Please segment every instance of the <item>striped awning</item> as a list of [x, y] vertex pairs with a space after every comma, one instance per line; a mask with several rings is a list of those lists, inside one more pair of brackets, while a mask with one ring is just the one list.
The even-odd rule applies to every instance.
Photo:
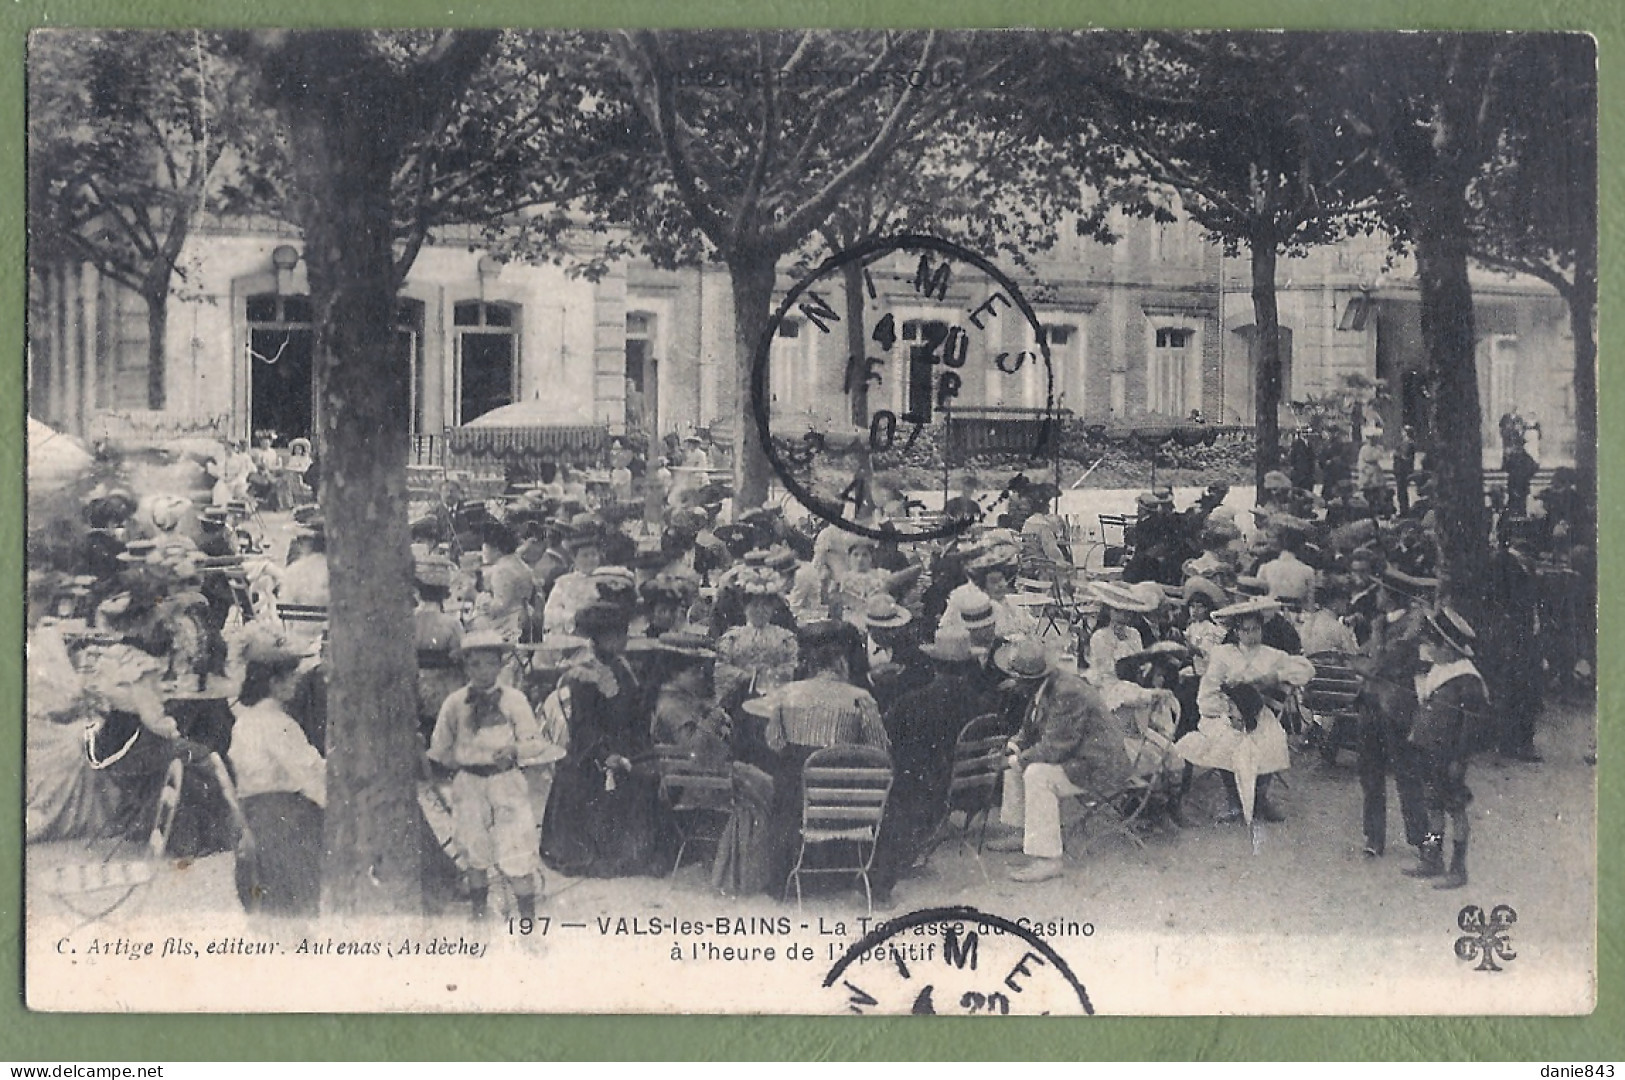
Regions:
[[607, 427], [591, 425], [555, 426], [491, 427], [462, 427], [451, 429], [447, 436], [448, 449], [452, 454], [491, 458], [517, 458], [548, 454], [571, 454], [596, 453], [608, 446], [609, 434]]

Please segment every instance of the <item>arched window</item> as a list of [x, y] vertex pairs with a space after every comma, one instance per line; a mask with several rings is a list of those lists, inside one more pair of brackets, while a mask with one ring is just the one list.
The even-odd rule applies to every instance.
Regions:
[[520, 308], [516, 305], [469, 300], [455, 303], [453, 313], [457, 355], [456, 424], [465, 424], [491, 410], [515, 402], [518, 394], [518, 342]]

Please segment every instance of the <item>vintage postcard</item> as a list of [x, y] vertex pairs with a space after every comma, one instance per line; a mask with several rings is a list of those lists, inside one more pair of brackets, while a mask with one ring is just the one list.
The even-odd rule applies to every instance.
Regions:
[[51, 1012], [440, 1012], [1085, 1015], [1572, 1015], [1597, 1004], [1597, 46], [1587, 34], [891, 30], [45, 30], [30, 35], [27, 68], [27, 646], [24, 979], [28, 1007]]

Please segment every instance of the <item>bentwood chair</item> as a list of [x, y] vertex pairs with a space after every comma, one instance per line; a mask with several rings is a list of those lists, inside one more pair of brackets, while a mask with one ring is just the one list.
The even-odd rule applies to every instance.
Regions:
[[675, 875], [682, 865], [685, 852], [691, 842], [714, 845], [720, 842], [733, 809], [733, 780], [731, 763], [701, 756], [694, 750], [665, 744], [654, 747], [661, 797], [671, 814], [678, 836], [679, 843], [671, 874]]
[[951, 776], [947, 794], [945, 819], [950, 827], [955, 813], [964, 815], [958, 831], [959, 850], [965, 850], [971, 831], [981, 819], [974, 852], [980, 858], [991, 813], [1000, 806], [1000, 783], [1005, 765], [1005, 747], [1009, 734], [1001, 729], [999, 714], [987, 713], [973, 719], [964, 726], [957, 738], [953, 755]]
[[[863, 883], [869, 913], [874, 912], [870, 876], [882, 819], [894, 779], [889, 755], [880, 748], [856, 745], [839, 745], [814, 751], [803, 765], [803, 799], [799, 849], [785, 886], [786, 899], [793, 885], [799, 909], [802, 901], [801, 877], [816, 874], [857, 876]], [[814, 866], [807, 863], [810, 851], [846, 853], [850, 858]]]

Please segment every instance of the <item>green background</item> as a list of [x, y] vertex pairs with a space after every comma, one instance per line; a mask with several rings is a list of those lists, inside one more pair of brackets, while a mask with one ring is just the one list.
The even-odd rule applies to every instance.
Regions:
[[[1607, 421], [1622, 400], [1622, 382], [1609, 371], [1608, 333], [1624, 309], [1618, 241], [1625, 198], [1620, 138], [1625, 115], [1619, 80], [1625, 69], [1625, 5], [1616, 0], [1366, 0], [1255, 0], [974, 3], [939, 0], [926, 11], [902, 1], [791, 3], [596, 0], [590, 5], [534, 0], [458, 4], [453, 15], [434, 1], [206, 0], [168, 4], [23, 1], [0, 8], [0, 187], [12, 209], [0, 218], [0, 347], [18, 361], [0, 366], [0, 557], [0, 634], [0, 947], [0, 1061], [301, 1059], [852, 1058], [1516, 1059], [1577, 1062], [1625, 1059], [1624, 922], [1615, 901], [1621, 892], [1620, 823], [1625, 776], [1610, 756], [1624, 681], [1605, 658], [1601, 667], [1599, 813], [1599, 1008], [1584, 1018], [1356, 1019], [1095, 1019], [1091, 1021], [706, 1017], [343, 1016], [261, 1017], [68, 1016], [30, 1013], [22, 1006], [21, 695], [25, 237], [23, 232], [25, 43], [30, 28], [51, 25], [235, 26], [406, 25], [1158, 26], [1329, 29], [1555, 29], [1591, 31], [1599, 40], [1601, 75], [1601, 431], [1601, 657], [1619, 641], [1621, 588], [1613, 585], [1625, 523], [1618, 472], [1625, 441]], [[1359, 911], [1348, 911], [1347, 935], [1360, 935]]]

